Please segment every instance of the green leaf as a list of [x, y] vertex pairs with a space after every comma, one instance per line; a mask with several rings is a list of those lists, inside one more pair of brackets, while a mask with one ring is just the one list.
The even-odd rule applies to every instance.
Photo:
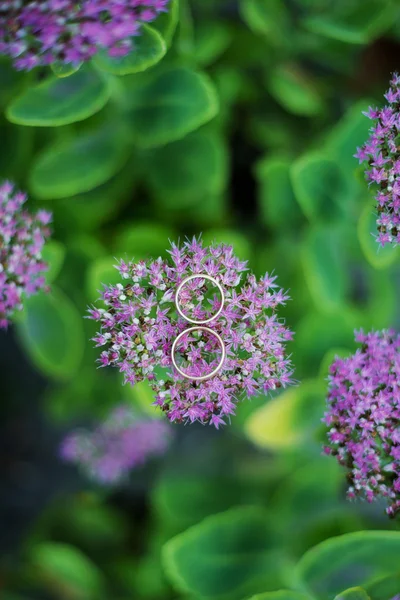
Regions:
[[240, 5], [241, 14], [243, 19], [254, 32], [265, 36], [271, 42], [275, 45], [282, 45], [283, 41], [286, 41], [289, 32], [290, 16], [283, 0], [241, 0]]
[[298, 115], [312, 117], [321, 113], [324, 109], [324, 104], [316, 84], [308, 74], [304, 73], [295, 65], [281, 65], [268, 72], [267, 87], [270, 93], [281, 106], [289, 112]]
[[70, 63], [69, 64], [60, 62], [55, 62], [50, 65], [51, 69], [56, 76], [60, 78], [68, 77], [77, 72], [81, 68], [82, 64], [74, 65]]
[[164, 39], [168, 47], [170, 46], [179, 20], [179, 0], [170, 0], [168, 7], [168, 11], [160, 15], [156, 20], [152, 22], [152, 27], [156, 29], [161, 35]]
[[168, 209], [180, 209], [193, 204], [203, 199], [205, 195], [213, 195], [220, 194], [227, 185], [228, 173], [228, 154], [222, 137], [214, 132], [201, 131], [190, 134], [183, 139], [152, 151], [148, 159], [148, 174], [149, 182], [155, 192], [162, 200], [164, 207]]
[[193, 57], [197, 65], [204, 67], [213, 63], [223, 54], [229, 45], [232, 38], [231, 33], [226, 24], [214, 20], [208, 20], [199, 23], [195, 32], [195, 45]]
[[86, 290], [87, 296], [90, 302], [93, 302], [99, 299], [100, 295], [104, 288], [104, 286], [115, 285], [121, 282], [121, 277], [118, 271], [114, 266], [118, 264], [116, 258], [112, 256], [105, 256], [92, 261], [88, 269], [86, 281]]
[[368, 138], [371, 122], [363, 113], [371, 103], [366, 99], [354, 104], [330, 131], [326, 146], [329, 156], [337, 162], [349, 178], [355, 183], [355, 170], [358, 161], [354, 157], [357, 147], [362, 146]]
[[324, 541], [307, 552], [299, 562], [296, 568], [296, 574], [320, 600], [330, 600], [332, 596], [339, 593], [343, 586], [361, 586], [366, 587], [375, 580], [398, 572], [400, 551], [400, 533], [391, 531], [361, 531], [340, 536]]
[[325, 385], [317, 380], [304, 381], [301, 385], [284, 391], [277, 396], [267, 401], [263, 406], [252, 413], [245, 424], [245, 432], [249, 439], [258, 446], [268, 449], [290, 449], [305, 442], [310, 443], [310, 439], [316, 427], [320, 425], [321, 419], [325, 406], [325, 396], [326, 392]]
[[155, 397], [155, 392], [151, 389], [148, 381], [143, 381], [132, 385], [125, 385], [124, 391], [130, 401], [144, 413], [155, 419], [164, 419], [164, 414], [159, 409], [159, 407], [154, 405]]
[[244, 490], [238, 488], [237, 481], [233, 481], [227, 477], [204, 476], [183, 474], [171, 474], [167, 473], [157, 482], [152, 495], [152, 502], [155, 511], [162, 524], [168, 531], [179, 532], [198, 523], [207, 516], [229, 509], [233, 506], [245, 503], [246, 498]]
[[29, 87], [19, 96], [13, 100], [6, 110], [6, 116], [11, 122], [27, 126], [51, 127], [60, 126], [84, 120], [101, 110], [107, 103], [110, 97], [111, 89], [105, 78], [101, 77], [96, 71], [85, 68], [70, 76], [63, 79], [51, 77], [33, 87]]
[[263, 510], [253, 507], [242, 507], [208, 517], [203, 521], [168, 541], [163, 550], [163, 561], [166, 574], [180, 591], [209, 599], [227, 599], [238, 600], [246, 594], [250, 595], [266, 589], [270, 590], [279, 587], [280, 583], [278, 558], [273, 551], [275, 544], [267, 518]]
[[268, 157], [257, 164], [256, 173], [259, 184], [258, 191], [258, 198], [261, 215], [263, 222], [266, 226], [281, 227], [285, 229], [301, 220], [301, 214], [293, 192], [289, 169], [291, 162], [289, 159], [276, 157]]
[[394, 575], [387, 577], [381, 578], [374, 582], [370, 585], [364, 586], [369, 595], [372, 600], [388, 600], [388, 598], [393, 598], [399, 592], [400, 588], [400, 571]]
[[267, 592], [253, 596], [248, 600], [310, 600], [310, 596], [305, 595], [301, 593], [289, 590], [280, 590], [275, 592]]
[[82, 319], [74, 305], [61, 291], [53, 286], [51, 293], [41, 293], [26, 299], [24, 303], [24, 311], [21, 320], [18, 320], [17, 329], [22, 344], [34, 364], [45, 374], [56, 379], [67, 379], [73, 376], [79, 367], [83, 356], [84, 344]]
[[167, 50], [166, 43], [158, 31], [148, 25], [143, 24], [141, 28], [140, 36], [133, 38], [133, 47], [128, 55], [121, 57], [111, 57], [105, 49], [97, 53], [93, 60], [98, 67], [107, 72], [117, 75], [126, 75], [144, 71], [158, 63], [165, 55]]
[[210, 229], [204, 232], [203, 236], [203, 241], [205, 245], [211, 245], [212, 243], [225, 244], [233, 246], [234, 252], [241, 260], [249, 260], [252, 255], [252, 247], [247, 237], [238, 231], [227, 229], [215, 229]]
[[357, 1], [351, 1], [344, 3], [339, 3], [328, 10], [326, 10], [324, 14], [310, 17], [303, 20], [303, 24], [311, 31], [323, 36], [336, 39], [344, 42], [356, 44], [366, 44], [381, 35], [385, 30], [389, 29], [393, 21], [394, 3], [384, 0], [365, 0], [361, 3]]
[[311, 153], [302, 156], [295, 161], [291, 168], [291, 178], [296, 199], [306, 217], [311, 221], [329, 221], [340, 216], [340, 203], [345, 193], [345, 183], [340, 169], [336, 161], [329, 159], [331, 158], [321, 156], [321, 153]]
[[83, 133], [77, 137], [50, 146], [41, 153], [34, 164], [30, 176], [30, 184], [32, 191], [39, 199], [53, 199], [64, 198], [88, 191], [104, 183], [120, 170], [128, 158], [128, 149], [124, 140], [118, 131], [107, 126], [99, 130]]
[[87, 231], [92, 231], [97, 229], [105, 222], [111, 220], [120, 209], [131, 199], [135, 189], [135, 185], [138, 178], [137, 164], [130, 158], [123, 168], [115, 175], [105, 183], [87, 192], [71, 197], [60, 199], [53, 203], [53, 209], [55, 221], [59, 220], [63, 222], [64, 226], [73, 230], [76, 228]]
[[66, 544], [48, 542], [44, 542], [34, 546], [31, 556], [32, 564], [48, 587], [56, 591], [64, 597], [76, 600], [97, 600], [101, 597], [104, 586], [103, 576], [94, 564], [78, 549]]
[[48, 264], [48, 269], [46, 273], [46, 280], [49, 284], [56, 279], [63, 265], [65, 257], [66, 251], [65, 245], [55, 240], [50, 240], [52, 241], [47, 242], [43, 249], [42, 256], [43, 260]]
[[169, 241], [175, 239], [175, 233], [174, 229], [160, 223], [150, 222], [142, 222], [124, 226], [117, 231], [114, 246], [115, 255], [121, 256], [127, 256], [129, 260], [134, 259], [135, 261], [143, 259], [154, 258], [161, 256], [166, 257], [169, 245]]
[[306, 281], [311, 295], [317, 308], [324, 312], [333, 312], [343, 305], [347, 288], [346, 270], [343, 259], [340, 231], [337, 231], [331, 227], [313, 227], [308, 230], [304, 239], [301, 257]]
[[218, 113], [218, 99], [213, 85], [207, 76], [183, 67], [176, 67], [152, 76], [148, 75], [136, 78], [132, 85], [130, 93], [130, 103], [131, 109], [129, 113], [130, 125], [133, 140], [140, 146], [149, 148], [163, 145], [180, 139], [213, 118]]
[[370, 600], [370, 598], [366, 591], [359, 587], [355, 588], [352, 588], [345, 591], [336, 596], [334, 600]]
[[376, 208], [367, 201], [365, 207], [360, 216], [358, 224], [358, 238], [365, 257], [372, 266], [377, 269], [385, 269], [397, 261], [400, 256], [400, 247], [393, 248], [389, 245], [381, 247], [376, 240], [378, 233], [376, 219], [378, 218], [375, 212]]

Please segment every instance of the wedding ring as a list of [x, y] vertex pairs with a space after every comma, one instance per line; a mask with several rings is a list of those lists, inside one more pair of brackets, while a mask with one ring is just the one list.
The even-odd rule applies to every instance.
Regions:
[[[198, 325], [205, 324], [215, 319], [219, 316], [223, 309], [225, 299], [223, 289], [219, 282], [212, 277], [208, 275], [204, 274], [195, 274], [185, 278], [180, 284], [177, 289], [175, 297], [175, 302], [177, 310], [180, 316], [189, 322]], [[183, 286], [188, 282], [194, 279], [205, 279], [212, 282], [218, 289], [220, 293], [221, 297], [221, 305], [217, 312], [213, 315], [207, 319], [201, 320], [195, 320], [190, 318], [184, 314], [181, 308], [179, 300], [179, 294]]]
[[[196, 327], [191, 327], [181, 332], [176, 338], [173, 344], [171, 354], [173, 366], [180, 375], [187, 379], [195, 381], [203, 381], [208, 379], [216, 375], [221, 369], [225, 360], [226, 356], [226, 351], [224, 343], [220, 335], [211, 329], [207, 327], [201, 326], [194, 326]], [[204, 331], [212, 335], [217, 339], [221, 349], [222, 355], [219, 363], [215, 369], [210, 373], [203, 376], [193, 376], [189, 375], [182, 370], [177, 364], [175, 358], [175, 352], [178, 344], [181, 338], [185, 335], [194, 331]]]

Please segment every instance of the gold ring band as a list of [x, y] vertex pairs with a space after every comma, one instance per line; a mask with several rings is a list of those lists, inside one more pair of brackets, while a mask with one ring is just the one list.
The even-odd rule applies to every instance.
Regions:
[[[187, 379], [197, 381], [201, 381], [206, 380], [212, 377], [218, 373], [221, 369], [225, 360], [226, 356], [226, 351], [224, 343], [221, 337], [216, 332], [211, 329], [207, 327], [201, 326], [194, 326], [196, 327], [191, 327], [183, 331], [178, 335], [174, 341], [171, 352], [171, 356], [173, 365], [180, 375]], [[191, 376], [187, 374], [179, 368], [175, 360], [175, 353], [177, 345], [180, 339], [186, 334], [196, 330], [199, 330], [208, 332], [215, 337], [218, 341], [221, 348], [222, 354], [220, 361], [216, 368], [210, 373], [206, 375], [197, 377], [198, 376]]]

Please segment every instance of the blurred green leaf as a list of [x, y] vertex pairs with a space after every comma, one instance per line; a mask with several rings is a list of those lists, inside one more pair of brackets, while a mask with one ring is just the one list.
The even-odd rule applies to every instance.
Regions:
[[211, 21], [203, 21], [196, 25], [195, 38], [194, 59], [197, 65], [204, 67], [213, 63], [222, 55], [229, 45], [232, 38], [230, 31], [225, 22]]
[[311, 597], [306, 595], [299, 592], [287, 590], [280, 590], [275, 592], [267, 592], [253, 596], [248, 600], [311, 600]]
[[57, 591], [60, 595], [59, 597], [70, 598], [74, 600], [98, 600], [103, 597], [104, 582], [102, 574], [92, 562], [78, 549], [65, 544], [48, 542], [44, 542], [34, 547], [31, 554], [32, 565], [38, 570], [39, 575], [51, 590]]
[[42, 199], [51, 199], [64, 198], [88, 191], [104, 183], [120, 170], [128, 158], [128, 149], [124, 139], [119, 131], [107, 126], [95, 131], [82, 134], [78, 137], [69, 139], [51, 146], [44, 150], [37, 158], [30, 175], [30, 184], [33, 194]]
[[132, 138], [139, 146], [150, 148], [160, 146], [180, 139], [213, 118], [218, 113], [218, 99], [213, 85], [206, 75], [191, 70], [183, 67], [175, 67], [151, 76], [147, 75], [142, 78], [136, 78], [130, 91], [130, 104], [129, 119]]
[[56, 279], [63, 265], [66, 253], [66, 249], [64, 245], [56, 240], [49, 240], [44, 247], [42, 254], [42, 258], [48, 265], [48, 269], [46, 273], [46, 280], [49, 284]]
[[213, 243], [230, 245], [234, 248], [234, 253], [242, 260], [247, 260], [251, 259], [252, 253], [252, 246], [246, 236], [238, 231], [227, 229], [215, 229], [206, 230], [203, 234], [203, 241], [205, 245], [210, 245]]
[[254, 594], [264, 589], [271, 590], [280, 586], [279, 559], [273, 551], [274, 539], [265, 512], [256, 507], [241, 507], [209, 517], [167, 542], [163, 549], [163, 561], [166, 574], [180, 591], [203, 598], [216, 599], [230, 598], [239, 600], [242, 596]]
[[305, 18], [303, 24], [311, 31], [330, 38], [334, 38], [348, 43], [359, 44], [366, 44], [376, 38], [392, 25], [394, 5], [390, 0], [365, 0], [361, 3], [353, 0], [347, 2], [340, 2], [335, 5], [331, 5], [324, 14]]
[[286, 390], [277, 396], [267, 401], [264, 406], [254, 411], [245, 423], [245, 431], [250, 441], [263, 448], [277, 450], [282, 449], [290, 449], [306, 441], [310, 442], [310, 437], [315, 428], [319, 426], [325, 406], [325, 385], [316, 379], [302, 382], [298, 387]]
[[400, 533], [391, 531], [361, 531], [340, 536], [325, 541], [308, 551], [299, 562], [296, 569], [296, 573], [300, 580], [304, 581], [308, 588], [322, 600], [330, 600], [332, 596], [339, 593], [343, 586], [361, 586], [365, 587], [379, 577], [388, 576], [397, 572], [399, 567], [400, 543]]
[[190, 134], [183, 139], [152, 151], [148, 160], [148, 180], [154, 191], [162, 200], [164, 208], [168, 210], [181, 209], [202, 200], [205, 195], [212, 195], [221, 193], [227, 184], [228, 170], [228, 153], [221, 136], [213, 132], [201, 131]]
[[386, 600], [389, 598], [393, 598], [399, 592], [400, 588], [400, 570], [397, 573], [391, 576], [378, 579], [369, 585], [365, 586], [371, 600]]
[[218, 477], [206, 477], [198, 475], [177, 474], [166, 472], [155, 487], [152, 496], [152, 502], [155, 515], [160, 522], [167, 531], [180, 532], [197, 523], [206, 517], [225, 510], [245, 502], [246, 492], [238, 487], [237, 482], [224, 476]]
[[81, 361], [84, 347], [83, 330], [81, 317], [73, 304], [61, 291], [53, 286], [51, 293], [40, 293], [25, 300], [23, 318], [18, 321], [17, 328], [20, 339], [26, 351], [36, 366], [45, 374], [56, 379], [68, 379], [76, 373]]
[[134, 195], [136, 182], [139, 176], [138, 167], [134, 159], [129, 159], [119, 172], [103, 184], [79, 195], [60, 199], [52, 203], [52, 207], [56, 221], [62, 222], [65, 228], [71, 231], [76, 229], [88, 231], [97, 230], [103, 223], [112, 219], [115, 215]]
[[300, 221], [301, 215], [293, 191], [289, 170], [291, 162], [288, 158], [272, 157], [267, 156], [258, 163], [256, 167], [256, 173], [259, 184], [258, 191], [258, 199], [262, 218], [265, 225], [285, 229]]
[[111, 89], [105, 78], [101, 77], [96, 71], [86, 68], [66, 78], [61, 78], [50, 77], [44, 81], [34, 86], [26, 88], [21, 95], [14, 99], [7, 108], [6, 115], [11, 122], [27, 126], [44, 127], [52, 127], [64, 125], [84, 120], [101, 110], [110, 99]]
[[316, 307], [323, 312], [332, 312], [344, 304], [347, 286], [346, 269], [341, 244], [341, 232], [331, 227], [311, 227], [306, 233], [302, 250], [302, 261], [305, 278]]
[[296, 199], [305, 215], [310, 221], [326, 221], [330, 222], [341, 215], [340, 206], [342, 199], [346, 192], [345, 183], [340, 169], [336, 161], [324, 156], [320, 153], [314, 153], [306, 154], [297, 159], [292, 165], [291, 170], [291, 179]]
[[264, 35], [268, 41], [279, 46], [288, 41], [288, 37], [290, 21], [290, 15], [283, 0], [241, 0], [240, 5], [239, 4], [242, 17], [249, 27], [256, 33]]
[[378, 218], [375, 212], [376, 208], [367, 202], [360, 216], [358, 224], [358, 236], [361, 247], [368, 262], [376, 269], [385, 269], [397, 261], [400, 256], [400, 247], [393, 248], [388, 244], [382, 248], [375, 239], [378, 234], [376, 219]]
[[326, 150], [331, 158], [335, 160], [349, 179], [355, 183], [355, 170], [357, 166], [357, 161], [354, 157], [357, 148], [363, 145], [369, 137], [369, 130], [371, 126], [371, 122], [363, 113], [371, 103], [367, 98], [352, 105], [334, 127], [330, 129], [326, 142]]
[[124, 388], [124, 393], [130, 401], [132, 401], [135, 407], [140, 409], [145, 414], [150, 416], [155, 419], [164, 419], [164, 414], [159, 409], [159, 407], [154, 405], [155, 397], [155, 392], [151, 389], [148, 381], [144, 381], [131, 385], [127, 384]]
[[148, 221], [124, 225], [116, 231], [115, 241], [113, 246], [115, 252], [118, 257], [126, 257], [130, 260], [134, 259], [135, 261], [145, 259], [161, 257], [166, 257], [170, 241], [174, 240], [175, 236], [175, 230], [171, 227], [155, 222]]
[[70, 63], [55, 62], [50, 65], [51, 69], [56, 76], [60, 78], [68, 77], [72, 75], [78, 71], [81, 68], [82, 64], [81, 62], [79, 65], [74, 65]]
[[358, 587], [356, 588], [352, 588], [345, 591], [336, 596], [334, 600], [370, 600], [370, 598], [366, 592], [362, 589], [362, 588]]
[[117, 75], [124, 75], [141, 72], [155, 65], [165, 56], [167, 48], [164, 40], [158, 31], [149, 25], [142, 24], [140, 36], [133, 38], [132, 45], [132, 49], [126, 56], [118, 57], [113, 57], [109, 55], [107, 50], [102, 50], [98, 52], [94, 58], [95, 64], [104, 71]]
[[105, 257], [101, 257], [92, 261], [88, 268], [86, 282], [86, 291], [89, 302], [93, 302], [99, 299], [100, 295], [104, 288], [104, 285], [115, 285], [121, 282], [121, 277], [118, 271], [115, 267], [118, 261], [114, 256], [107, 256]]
[[160, 15], [156, 20], [152, 22], [152, 27], [158, 31], [161, 35], [165, 41], [168, 47], [170, 46], [179, 20], [179, 0], [170, 0], [168, 6], [168, 10]]
[[268, 90], [275, 99], [285, 110], [296, 115], [312, 117], [321, 113], [324, 109], [324, 103], [316, 84], [310, 76], [302, 71], [297, 65], [279, 65], [274, 69], [267, 72], [268, 75], [266, 83]]

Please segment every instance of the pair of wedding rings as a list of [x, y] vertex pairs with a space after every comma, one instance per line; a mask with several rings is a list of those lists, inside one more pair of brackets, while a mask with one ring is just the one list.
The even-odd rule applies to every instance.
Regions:
[[[224, 343], [220, 335], [205, 325], [218, 317], [223, 309], [225, 299], [222, 286], [212, 277], [208, 275], [198, 274], [194, 274], [184, 279], [178, 286], [175, 297], [175, 302], [178, 314], [187, 321], [196, 325], [181, 332], [174, 341], [171, 352], [172, 362], [175, 369], [184, 378], [195, 381], [201, 381], [209, 379], [217, 374], [221, 369], [225, 360], [226, 355], [226, 351]], [[177, 363], [175, 357], [176, 350], [181, 339], [186, 335], [195, 331], [200, 331], [205, 332], [212, 336], [217, 340], [221, 350], [221, 357], [219, 363], [211, 372], [201, 376], [191, 376], [180, 368]], [[220, 293], [221, 299], [221, 304], [217, 312], [209, 318], [202, 320], [196, 320], [189, 317], [183, 312], [179, 299], [179, 295], [184, 285], [195, 279], [204, 279], [213, 283]]]

